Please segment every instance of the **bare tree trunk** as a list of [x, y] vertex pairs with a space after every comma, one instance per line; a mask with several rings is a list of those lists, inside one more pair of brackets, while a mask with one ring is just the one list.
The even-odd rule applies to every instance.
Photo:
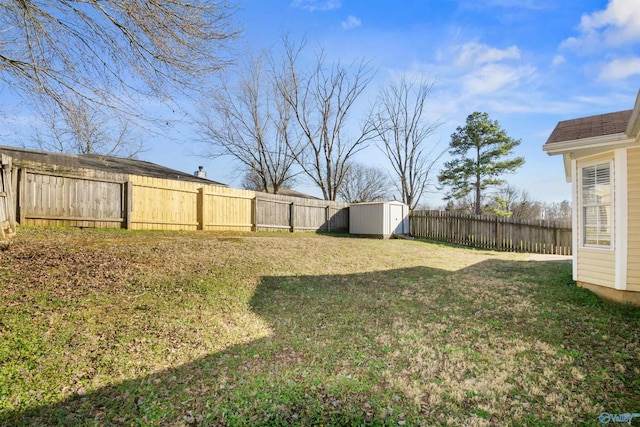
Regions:
[[353, 137], [347, 136], [347, 124], [352, 108], [371, 80], [373, 75], [368, 63], [364, 61], [353, 63], [346, 67], [338, 62], [327, 65], [324, 51], [316, 52], [314, 68], [305, 72], [299, 69], [298, 56], [305, 46], [304, 42], [297, 46], [284, 37], [283, 41], [285, 56], [283, 63], [273, 62], [279, 92], [291, 108], [304, 140], [303, 149], [296, 153], [296, 160], [304, 172], [321, 190], [325, 200], [335, 200], [348, 169], [348, 164], [355, 154], [365, 148], [372, 135], [372, 129], [366, 125]]
[[377, 101], [377, 105], [370, 115], [370, 121], [380, 142], [378, 146], [390, 162], [397, 178], [396, 186], [401, 194], [402, 201], [414, 209], [417, 205], [432, 179], [431, 173], [436, 162], [444, 152], [437, 153], [435, 144], [428, 146], [428, 140], [440, 124], [427, 122], [425, 116], [426, 102], [432, 87], [432, 83], [425, 81], [410, 82], [403, 77], [399, 83], [393, 84], [381, 90]]
[[477, 146], [476, 163], [476, 172], [475, 195], [475, 214], [479, 216], [482, 212], [481, 205], [481, 184], [480, 163], [480, 159], [481, 149], [479, 145]]
[[233, 75], [239, 80], [235, 88], [223, 87], [212, 95], [213, 114], [205, 112], [200, 122], [205, 138], [211, 143], [211, 149], [208, 154], [213, 157], [230, 156], [242, 164], [249, 174], [255, 174], [250, 180], [260, 182], [258, 190], [275, 193], [294, 178], [293, 168], [295, 160], [302, 147], [301, 137], [293, 125], [293, 110], [276, 88], [273, 76], [269, 75], [265, 66], [264, 54], [250, 59], [241, 70]]

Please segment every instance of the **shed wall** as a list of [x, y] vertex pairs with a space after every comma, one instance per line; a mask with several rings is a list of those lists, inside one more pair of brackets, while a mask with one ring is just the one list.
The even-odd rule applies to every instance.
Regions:
[[627, 265], [627, 289], [631, 291], [640, 291], [640, 189], [640, 148], [628, 149], [627, 157], [628, 189], [628, 242]]
[[385, 231], [385, 205], [382, 203], [376, 204], [351, 205], [349, 209], [349, 231], [351, 234], [374, 235], [384, 235], [389, 233]]

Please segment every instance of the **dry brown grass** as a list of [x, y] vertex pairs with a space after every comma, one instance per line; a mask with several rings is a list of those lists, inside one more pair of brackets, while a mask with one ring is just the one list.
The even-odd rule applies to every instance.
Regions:
[[596, 425], [599, 412], [639, 412], [640, 378], [640, 310], [607, 304], [571, 284], [569, 264], [525, 262], [526, 255], [467, 249], [418, 241], [384, 241], [319, 235], [138, 232], [22, 228], [8, 251], [0, 253], [0, 275], [3, 304], [0, 318], [0, 424], [70, 424], [345, 425]]

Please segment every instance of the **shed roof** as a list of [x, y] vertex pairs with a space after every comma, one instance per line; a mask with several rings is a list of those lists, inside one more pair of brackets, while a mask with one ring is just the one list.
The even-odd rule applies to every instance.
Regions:
[[157, 178], [187, 181], [213, 185], [227, 186], [225, 184], [199, 177], [173, 169], [142, 160], [129, 159], [107, 156], [83, 154], [70, 154], [58, 153], [13, 147], [0, 146], [0, 152], [4, 153], [16, 159], [76, 168], [91, 169], [99, 170], [116, 173], [136, 175]]
[[388, 200], [386, 201], [381, 201], [365, 202], [351, 203], [350, 206], [371, 205], [395, 204], [400, 205], [406, 205], [403, 202], [394, 200]]
[[569, 120], [559, 122], [545, 144], [551, 144], [559, 142], [570, 141], [607, 135], [620, 134], [624, 133], [627, 127], [632, 114], [633, 110], [626, 110], [616, 112], [591, 116]]

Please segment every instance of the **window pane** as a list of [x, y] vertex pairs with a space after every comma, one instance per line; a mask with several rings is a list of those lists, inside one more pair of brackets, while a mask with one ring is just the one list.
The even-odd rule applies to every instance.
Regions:
[[596, 185], [594, 191], [596, 195], [598, 202], [598, 203], [605, 204], [609, 204], [610, 202], [610, 194], [611, 188], [609, 184], [605, 185], [601, 184], [597, 184], [599, 185]]
[[596, 175], [595, 170], [595, 166], [593, 166], [589, 167], [583, 168], [582, 173], [582, 185], [585, 186], [590, 186], [594, 185], [596, 181], [595, 178]]
[[610, 182], [610, 172], [609, 165], [597, 165], [596, 168], [596, 183], [601, 184], [607, 184], [607, 186]]
[[584, 243], [588, 245], [597, 245], [598, 243], [598, 231], [596, 227], [585, 227], [585, 230]]
[[582, 184], [581, 193], [582, 213], [583, 241], [585, 245], [602, 246], [611, 246], [612, 220], [612, 208], [611, 163], [604, 163], [596, 165], [582, 168]]
[[597, 206], [591, 206], [589, 207], [584, 207], [584, 225], [588, 227], [596, 227], [598, 224], [598, 211], [599, 207]]
[[596, 203], [597, 202], [596, 193], [596, 189], [594, 185], [589, 185], [591, 186], [587, 186], [583, 187], [583, 204], [586, 205], [591, 205]]

